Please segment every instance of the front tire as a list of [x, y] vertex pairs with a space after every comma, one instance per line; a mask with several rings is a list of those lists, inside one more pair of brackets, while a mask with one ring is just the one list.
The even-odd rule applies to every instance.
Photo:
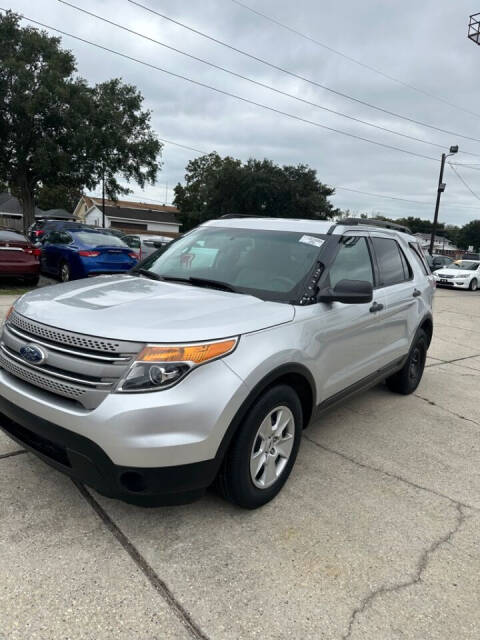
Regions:
[[303, 419], [301, 403], [295, 391], [287, 385], [279, 385], [266, 391], [256, 402], [247, 415], [226, 455], [217, 479], [217, 487], [225, 499], [247, 509], [255, 509], [267, 503], [277, 495], [287, 480], [295, 462], [301, 438]]
[[63, 261], [62, 261], [60, 265], [59, 272], [59, 277], [61, 282], [67, 282], [71, 280], [71, 273], [70, 268], [67, 262]]
[[422, 329], [418, 333], [414, 343], [411, 348], [407, 359], [402, 369], [393, 375], [386, 379], [387, 386], [391, 391], [405, 395], [411, 394], [415, 391], [419, 384], [423, 375], [425, 364], [428, 345], [427, 335]]
[[477, 279], [473, 278], [471, 282], [470, 281], [469, 290], [472, 291], [476, 291], [478, 288], [478, 283]]

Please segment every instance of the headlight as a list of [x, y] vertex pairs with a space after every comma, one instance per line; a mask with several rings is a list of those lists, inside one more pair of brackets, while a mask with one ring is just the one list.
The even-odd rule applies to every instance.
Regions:
[[463, 279], [468, 278], [468, 276], [464, 274], [462, 275], [455, 275], [454, 278], [457, 279]]
[[189, 373], [193, 368], [227, 355], [236, 348], [238, 337], [201, 344], [179, 345], [166, 345], [162, 346], [148, 345], [144, 348], [121, 381], [117, 389], [120, 392], [131, 392], [154, 391], [169, 387], [177, 383]]

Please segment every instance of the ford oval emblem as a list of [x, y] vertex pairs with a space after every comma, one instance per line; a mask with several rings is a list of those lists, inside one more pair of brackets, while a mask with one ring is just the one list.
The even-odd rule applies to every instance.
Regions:
[[47, 355], [41, 348], [36, 345], [32, 344], [27, 344], [22, 347], [19, 352], [21, 357], [26, 361], [33, 364], [39, 365], [45, 362]]

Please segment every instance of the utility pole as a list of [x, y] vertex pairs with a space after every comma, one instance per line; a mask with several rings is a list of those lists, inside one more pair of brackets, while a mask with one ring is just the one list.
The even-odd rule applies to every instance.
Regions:
[[103, 167], [102, 180], [102, 227], [105, 228], [105, 170]]
[[437, 190], [437, 194], [434, 217], [433, 222], [430, 242], [429, 251], [430, 255], [434, 254], [433, 253], [434, 244], [438, 219], [439, 210], [441, 194], [445, 191], [446, 184], [443, 181], [444, 168], [445, 164], [446, 158], [457, 153], [459, 148], [457, 144], [456, 146], [451, 146], [448, 154], [442, 153], [439, 177]]

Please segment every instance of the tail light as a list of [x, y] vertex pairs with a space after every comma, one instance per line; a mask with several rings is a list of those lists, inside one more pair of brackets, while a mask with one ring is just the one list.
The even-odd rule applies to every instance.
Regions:
[[41, 255], [41, 249], [38, 248], [26, 247], [22, 249], [25, 253], [38, 257]]
[[97, 251], [81, 250], [77, 253], [81, 256], [84, 257], [98, 257], [100, 254], [101, 253]]
[[139, 260], [140, 257], [139, 254], [138, 254], [134, 252], [131, 252], [128, 254], [130, 258], [137, 260]]

